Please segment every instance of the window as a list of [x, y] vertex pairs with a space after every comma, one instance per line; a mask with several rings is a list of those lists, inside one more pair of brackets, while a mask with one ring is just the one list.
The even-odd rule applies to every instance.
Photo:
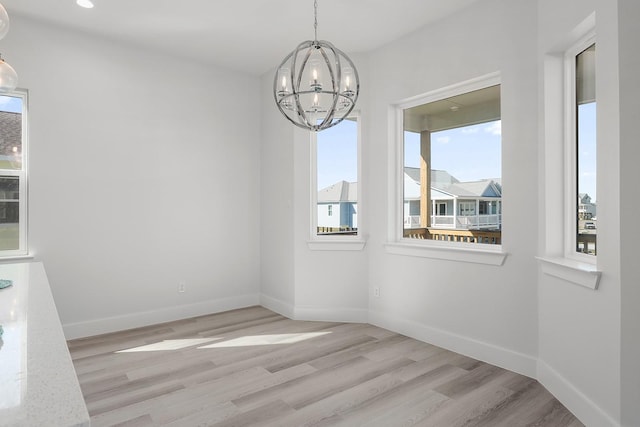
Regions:
[[0, 256], [23, 255], [27, 253], [26, 241], [26, 202], [26, 147], [27, 143], [26, 130], [27, 92], [17, 91], [7, 95], [0, 95]]
[[313, 220], [312, 237], [333, 238], [358, 235], [358, 177], [359, 123], [357, 117], [350, 117], [336, 125], [320, 132], [312, 132], [312, 187], [315, 193], [315, 199], [312, 203]]
[[597, 204], [596, 181], [596, 110], [595, 63], [596, 45], [592, 44], [575, 56], [572, 61], [575, 72], [574, 82], [575, 88], [575, 99], [573, 103], [575, 114], [575, 148], [575, 156], [572, 156], [576, 169], [575, 195], [576, 207], [573, 209], [576, 233], [574, 250], [579, 253], [595, 256], [597, 252]]
[[502, 234], [501, 121], [500, 108], [500, 86], [494, 78], [485, 85], [474, 83], [473, 90], [464, 85], [440, 95], [427, 96], [402, 108], [402, 239], [438, 240], [452, 242], [500, 245]]

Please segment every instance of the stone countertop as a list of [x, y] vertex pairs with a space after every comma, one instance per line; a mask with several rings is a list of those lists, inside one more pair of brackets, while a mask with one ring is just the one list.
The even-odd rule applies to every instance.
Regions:
[[0, 264], [0, 278], [13, 280], [13, 286], [0, 290], [0, 324], [4, 328], [0, 349], [0, 426], [30, 427], [35, 426], [61, 427], [66, 426], [90, 426], [90, 420], [68, 349], [43, 264], [39, 263]]

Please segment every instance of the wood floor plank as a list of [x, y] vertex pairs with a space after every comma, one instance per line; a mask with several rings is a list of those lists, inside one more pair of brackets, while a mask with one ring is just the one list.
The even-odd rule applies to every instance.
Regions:
[[460, 354], [367, 324], [293, 321], [260, 306], [242, 309], [72, 341], [69, 347], [93, 426], [289, 426], [376, 426], [421, 425], [432, 427], [514, 427], [527, 425], [541, 427], [581, 427], [581, 423], [536, 381]]

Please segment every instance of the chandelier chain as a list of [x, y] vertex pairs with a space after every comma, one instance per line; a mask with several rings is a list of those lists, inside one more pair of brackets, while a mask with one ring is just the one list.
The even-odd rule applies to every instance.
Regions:
[[317, 0], [314, 0], [314, 40], [317, 41], [317, 28], [318, 24], [317, 17], [317, 12], [318, 4]]

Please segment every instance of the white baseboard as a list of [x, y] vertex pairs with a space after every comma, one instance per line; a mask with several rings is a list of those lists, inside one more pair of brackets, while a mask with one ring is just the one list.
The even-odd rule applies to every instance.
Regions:
[[295, 306], [292, 304], [264, 294], [260, 294], [260, 303], [263, 307], [294, 320], [333, 322], [356, 323], [368, 323], [368, 309], [345, 308], [333, 307], [327, 308], [304, 306]]
[[455, 334], [410, 320], [373, 311], [369, 311], [369, 323], [449, 350], [507, 369], [532, 378], [536, 378], [537, 370], [536, 358], [505, 348], [460, 335]]
[[559, 373], [543, 361], [538, 359], [537, 378], [539, 382], [579, 419], [583, 423], [587, 426], [602, 426], [619, 427], [620, 423], [616, 421], [605, 412], [595, 403]]
[[293, 305], [291, 303], [280, 300], [281, 299], [274, 298], [264, 294], [261, 294], [259, 298], [260, 302], [260, 305], [268, 309], [284, 316], [288, 318], [293, 319], [295, 310]]
[[337, 307], [331, 308], [322, 308], [314, 307], [296, 306], [294, 310], [294, 319], [298, 320], [313, 321], [338, 322], [351, 323], [368, 323], [368, 309], [346, 308], [341, 308]]
[[97, 335], [167, 322], [236, 309], [252, 306], [261, 304], [259, 294], [251, 294], [233, 297], [211, 300], [190, 304], [168, 307], [155, 310], [91, 320], [80, 322], [63, 324], [64, 333], [67, 340]]

